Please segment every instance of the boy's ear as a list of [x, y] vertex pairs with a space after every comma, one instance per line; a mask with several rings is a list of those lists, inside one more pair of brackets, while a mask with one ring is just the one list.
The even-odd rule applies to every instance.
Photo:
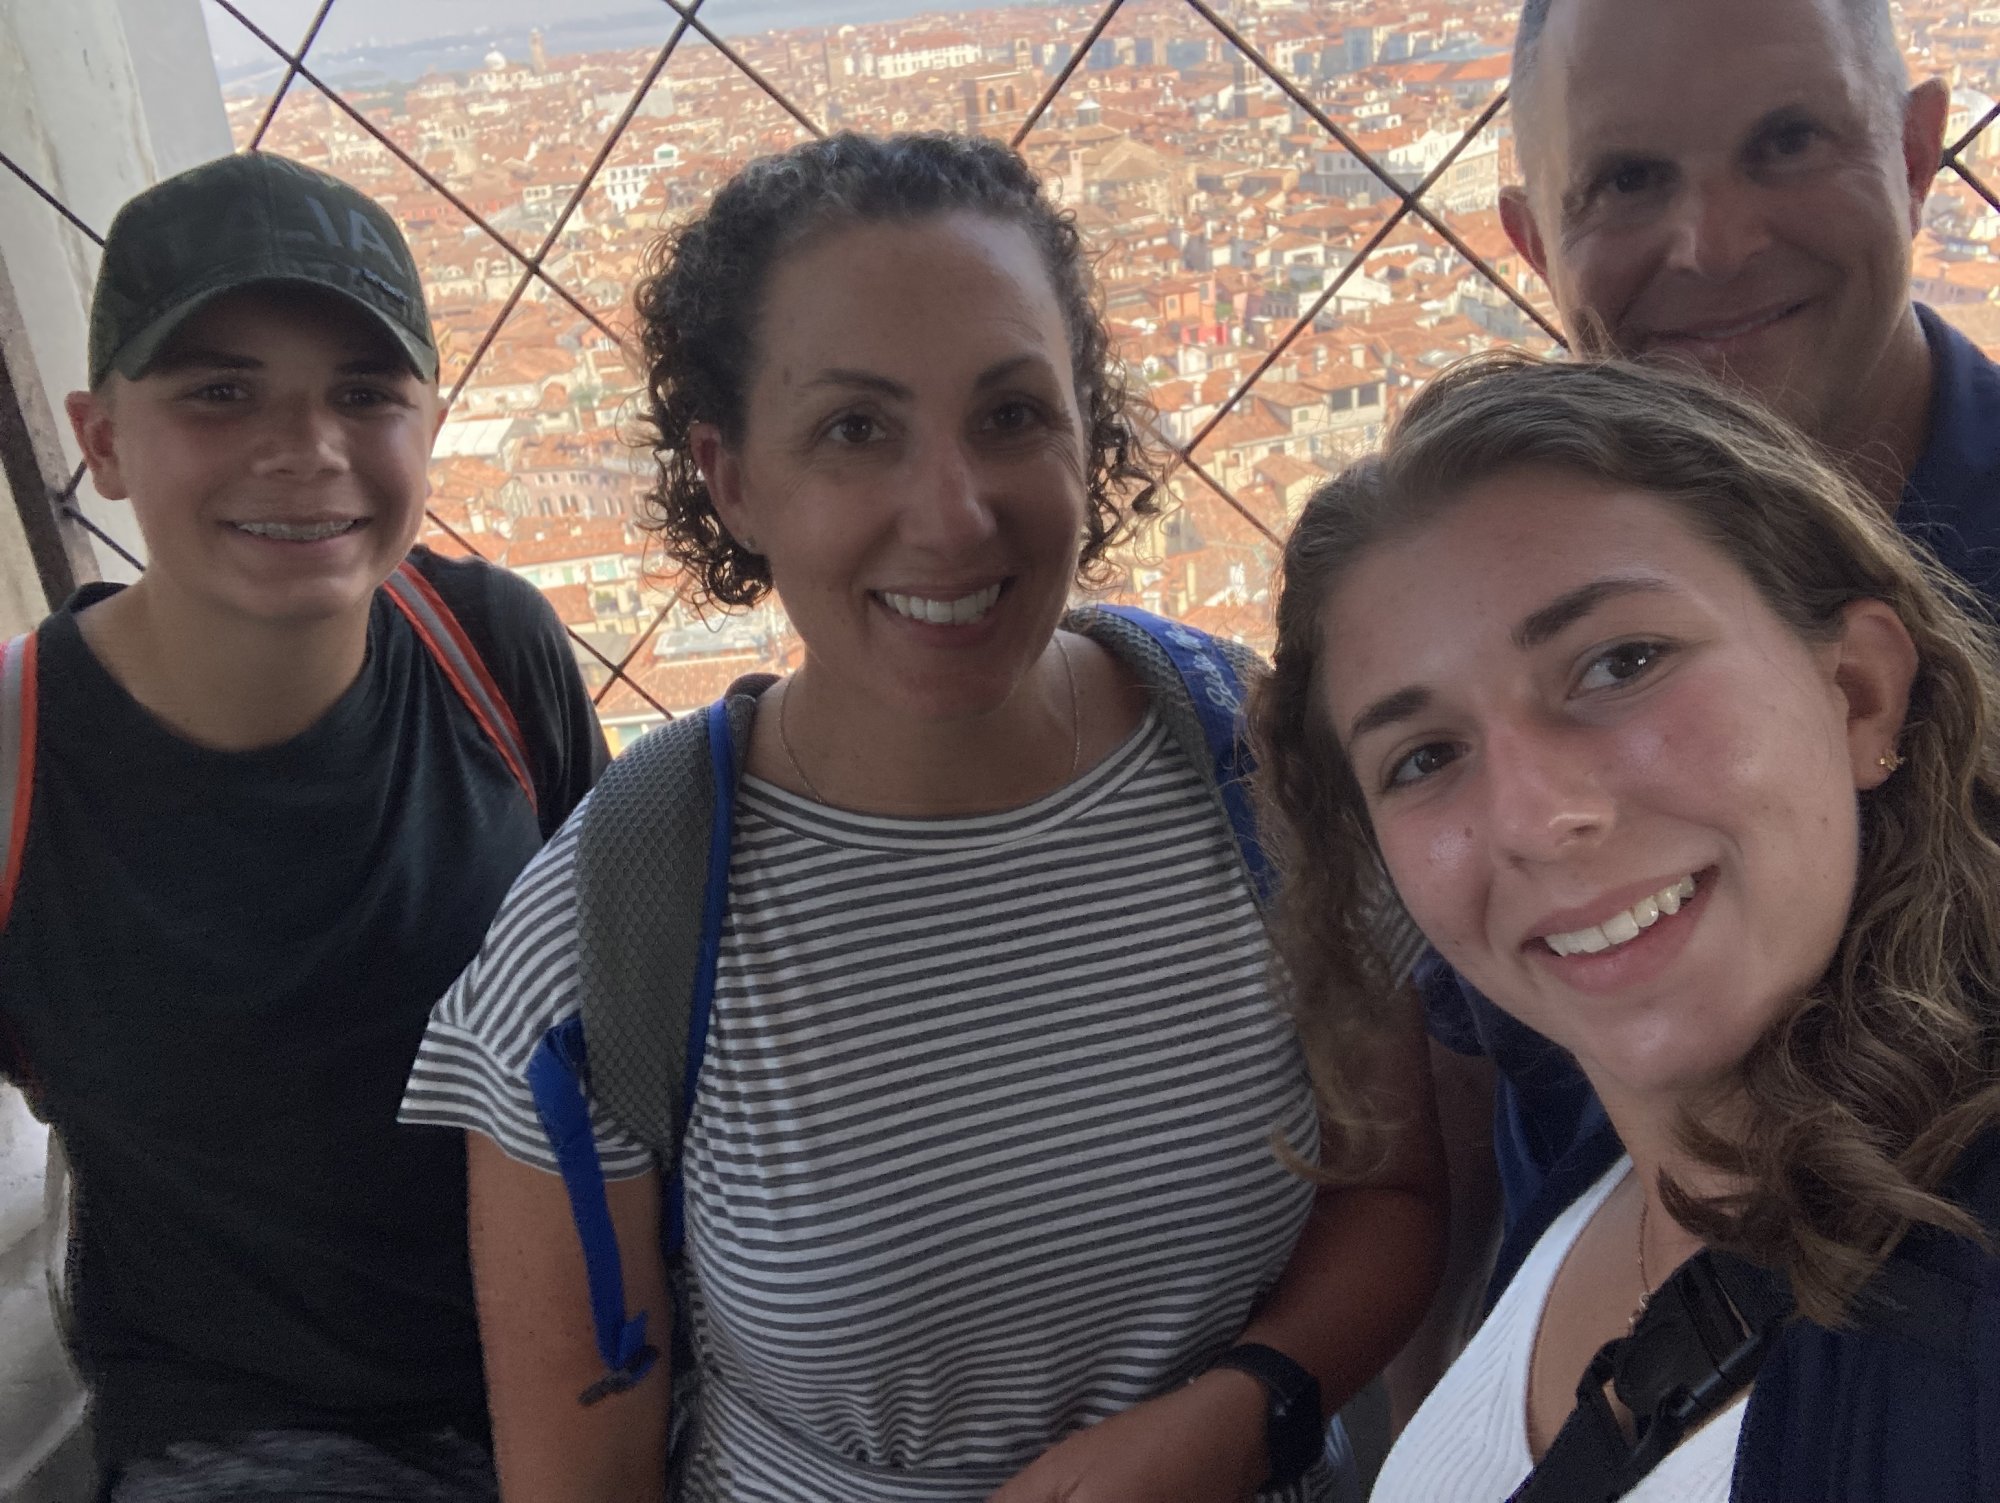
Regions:
[[97, 391], [74, 391], [66, 396], [64, 404], [75, 437], [98, 494], [108, 500], [126, 500], [130, 494], [117, 454], [115, 412], [112, 385], [118, 378], [112, 375]]

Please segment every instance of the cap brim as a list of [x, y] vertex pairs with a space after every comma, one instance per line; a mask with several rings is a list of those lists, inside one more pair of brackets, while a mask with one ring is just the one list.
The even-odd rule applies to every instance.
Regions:
[[191, 317], [218, 298], [244, 289], [290, 286], [303, 287], [333, 295], [368, 319], [391, 339], [420, 379], [435, 383], [438, 378], [438, 359], [436, 351], [416, 338], [407, 328], [364, 300], [342, 289], [314, 279], [294, 276], [275, 276], [234, 282], [195, 293], [163, 312], [113, 354], [111, 368], [131, 381], [142, 378], [177, 330]]

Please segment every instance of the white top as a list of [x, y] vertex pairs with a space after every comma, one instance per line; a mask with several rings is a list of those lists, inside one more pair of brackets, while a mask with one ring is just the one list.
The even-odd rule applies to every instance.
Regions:
[[[1395, 1444], [1378, 1477], [1370, 1503], [1504, 1503], [1525, 1480], [1533, 1465], [1527, 1438], [1527, 1397], [1530, 1362], [1542, 1315], [1557, 1274], [1582, 1229], [1632, 1168], [1626, 1157], [1572, 1205], [1547, 1229], [1459, 1359], [1452, 1365]], [[1747, 1392], [1674, 1449], [1625, 1498], [1625, 1503], [1727, 1503]]]
[[[701, 1383], [695, 1440], [676, 1497], [687, 1503], [979, 1503], [1054, 1440], [1184, 1381], [1235, 1338], [1287, 1262], [1314, 1193], [1273, 1154], [1273, 1131], [1310, 1159], [1317, 1147], [1317, 1114], [1293, 1030], [1272, 992], [1270, 944], [1226, 825], [1202, 779], [1153, 714], [1124, 745], [1066, 787], [1023, 809], [959, 819], [888, 819], [828, 809], [753, 778], [741, 785], [711, 1029], [683, 1159], [692, 1325]], [[471, 1127], [523, 1162], [552, 1169], [524, 1077], [536, 1039], [576, 1009], [572, 824], [522, 876], [476, 962], [436, 1010], [404, 1103], [405, 1119]], [[644, 1172], [648, 1151], [599, 1110], [594, 1132], [609, 1173]], [[1335, 1479], [1318, 1469], [1271, 1500], [1328, 1500]]]

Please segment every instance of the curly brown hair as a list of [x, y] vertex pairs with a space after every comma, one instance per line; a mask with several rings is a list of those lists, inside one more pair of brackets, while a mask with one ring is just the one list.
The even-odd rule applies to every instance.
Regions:
[[972, 212], [1020, 226], [1032, 237], [1048, 272], [1067, 331], [1084, 429], [1088, 510], [1077, 578], [1088, 585], [1106, 579], [1105, 554], [1139, 517], [1157, 512], [1158, 472], [1145, 401], [1129, 390], [1097, 304], [1095, 279], [1072, 215], [1054, 208], [1031, 169], [1014, 151], [992, 141], [940, 132], [879, 138], [843, 132], [750, 163], [719, 191], [704, 214], [663, 237], [652, 249], [635, 298], [647, 378], [649, 443], [658, 475], [645, 500], [646, 522], [691, 580], [690, 599], [730, 607], [753, 606], [771, 587], [767, 561], [733, 540], [715, 512], [689, 442], [693, 423], [712, 423], [731, 447], [743, 438], [761, 296], [777, 263], [807, 240], [841, 226]]
[[1746, 573], [1770, 609], [1806, 641], [1828, 640], [1850, 602], [1886, 602], [1909, 630], [1920, 658], [1900, 747], [1907, 764], [1861, 801], [1862, 859], [1845, 932], [1823, 976], [1740, 1062], [1735, 1116], [1690, 1109], [1681, 1129], [1690, 1156], [1744, 1188], [1705, 1198], [1663, 1181], [1666, 1207], [1704, 1241], [1788, 1273], [1803, 1313], [1826, 1326], [1846, 1320], [1856, 1294], [1916, 1224], [1979, 1236], [1978, 1223], [1939, 1191], [1962, 1150], [2000, 1120], [2000, 646], [1975, 596], [1904, 539], [1855, 482], [1793, 430], [1749, 400], [1685, 373], [1509, 354], [1474, 358], [1438, 376], [1401, 417], [1381, 453], [1325, 485], [1309, 499], [1285, 549], [1273, 672], [1255, 694], [1253, 721], [1269, 850], [1283, 877], [1276, 916], [1280, 947], [1314, 1021], [1307, 1042], [1333, 1078], [1350, 1042], [1365, 1043], [1408, 1015], [1370, 910], [1401, 909], [1373, 836], [1360, 788], [1319, 699], [1323, 606], [1357, 559], [1384, 540], [1424, 527], [1480, 480], [1523, 465], [1547, 466], [1658, 497]]

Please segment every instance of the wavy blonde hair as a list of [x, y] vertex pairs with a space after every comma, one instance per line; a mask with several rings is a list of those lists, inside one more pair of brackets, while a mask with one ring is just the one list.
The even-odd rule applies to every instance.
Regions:
[[[1704, 1241], [1787, 1273], [1806, 1316], [1831, 1326], [1914, 1225], [1979, 1236], [1978, 1223], [1940, 1191], [1964, 1146], [2000, 1122], [2000, 691], [1996, 638], [1975, 595], [1905, 540], [1857, 484], [1801, 436], [1749, 400], [1693, 376], [1613, 362], [1550, 362], [1511, 353], [1472, 359], [1437, 377], [1400, 419], [1380, 453], [1325, 485], [1310, 498], [1285, 548], [1273, 672], [1256, 690], [1251, 715], [1267, 844], [1281, 877], [1275, 924], [1322, 1092], [1337, 1100], [1353, 1060], [1409, 1014], [1391, 955], [1396, 931], [1370, 915], [1402, 909], [1383, 866], [1358, 784], [1319, 698], [1323, 606], [1357, 559], [1384, 540], [1422, 528], [1481, 480], [1520, 466], [1552, 467], [1658, 497], [1745, 572], [1771, 610], [1805, 640], [1829, 640], [1847, 604], [1867, 598], [1888, 603], [1914, 638], [1919, 661], [1900, 747], [1906, 765], [1860, 802], [1862, 853], [1848, 925], [1822, 978], [1752, 1049], [1735, 1074], [1748, 1109], [1722, 1120], [1692, 1108], [1682, 1124], [1688, 1152], [1744, 1188], [1705, 1198], [1666, 1182], [1666, 1207]], [[1366, 1136], [1366, 1113], [1353, 1108], [1335, 1127]]]

